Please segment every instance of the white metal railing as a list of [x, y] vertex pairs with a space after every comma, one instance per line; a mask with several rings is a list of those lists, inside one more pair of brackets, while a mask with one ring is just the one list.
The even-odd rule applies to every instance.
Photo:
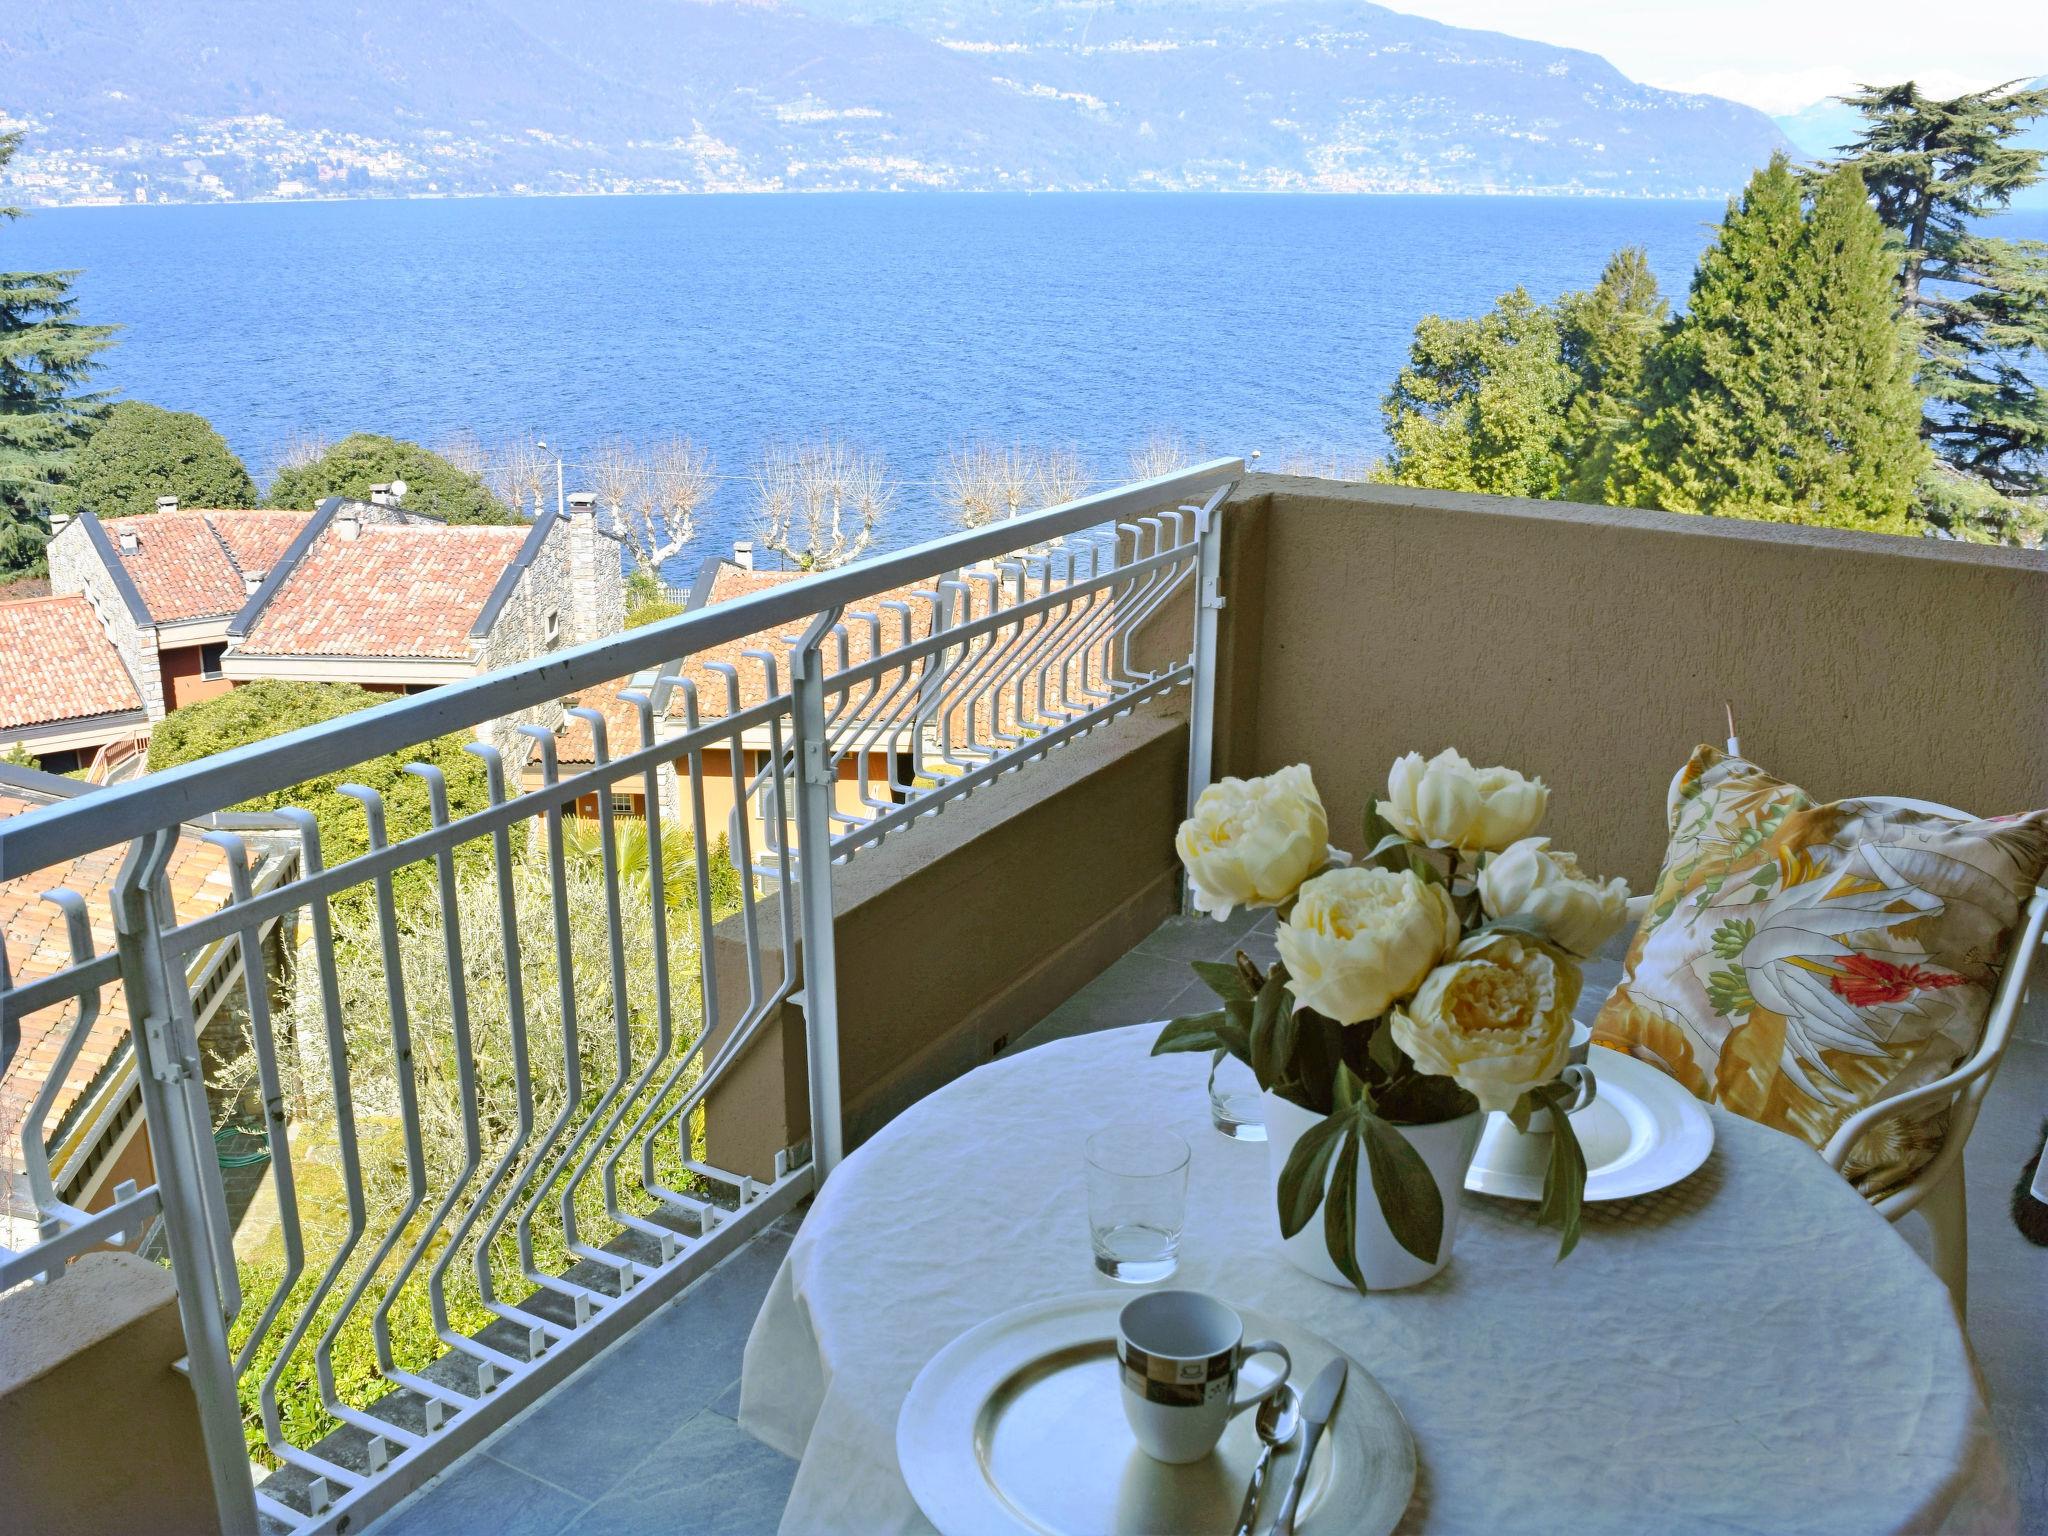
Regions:
[[[253, 1533], [260, 1514], [299, 1532], [357, 1529], [813, 1188], [841, 1156], [832, 866], [1160, 693], [1193, 687], [1191, 780], [1208, 778], [1220, 506], [1244, 466], [1226, 459], [788, 584], [0, 822], [0, 881], [125, 849], [110, 900], [115, 949], [95, 954], [85, 903], [63, 888], [47, 892], [70, 922], [71, 964], [51, 976], [1, 976], [0, 1021], [10, 1062], [26, 1020], [75, 1044], [113, 983], [123, 992], [158, 1181], [90, 1214], [59, 1201], [48, 1165], [48, 1113], [31, 1113], [20, 1134], [42, 1225], [38, 1244], [0, 1255], [0, 1288], [54, 1275], [69, 1258], [161, 1213], [224, 1529]], [[715, 1166], [704, 1153], [704, 1102], [756, 1031], [788, 1001], [805, 1010], [813, 1144], [786, 1150], [767, 1180]], [[378, 789], [342, 782], [317, 809], [283, 807], [299, 856], [291, 877], [259, 887], [241, 831], [204, 830], [232, 889], [217, 911], [179, 915], [165, 874], [193, 818], [310, 786], [452, 733], [489, 736]], [[189, 962], [211, 946], [239, 948], [240, 1038], [201, 1036]], [[238, 1103], [260, 1118], [269, 1168], [252, 1195], [228, 1198], [212, 1133]], [[622, 828], [613, 790], [644, 795], [645, 828]], [[1189, 629], [1156, 624], [1171, 597], [1193, 590]], [[345, 826], [366, 851], [331, 864], [325, 856]], [[619, 710], [558, 706], [612, 688]], [[415, 828], [389, 835], [403, 793]], [[724, 778], [732, 813], [707, 812]]]

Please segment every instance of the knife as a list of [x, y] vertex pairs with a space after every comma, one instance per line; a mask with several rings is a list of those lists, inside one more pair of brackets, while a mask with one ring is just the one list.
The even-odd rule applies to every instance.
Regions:
[[1325, 1426], [1333, 1415], [1347, 1378], [1348, 1369], [1346, 1359], [1340, 1355], [1327, 1364], [1309, 1387], [1302, 1407], [1303, 1439], [1300, 1455], [1272, 1527], [1271, 1536], [1293, 1536], [1299, 1501], [1306, 1483], [1311, 1461]]

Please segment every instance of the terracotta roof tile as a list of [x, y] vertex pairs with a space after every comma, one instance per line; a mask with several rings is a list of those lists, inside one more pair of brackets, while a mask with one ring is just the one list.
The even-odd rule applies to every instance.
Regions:
[[68, 595], [0, 602], [0, 655], [7, 659], [0, 671], [0, 728], [44, 725], [142, 709], [142, 701], [133, 678], [83, 595]]
[[[162, 624], [230, 615], [242, 607], [246, 599], [243, 570], [267, 571], [306, 523], [311, 514], [291, 511], [192, 509], [108, 519], [102, 525], [122, 567], [134, 583], [153, 621]], [[123, 548], [123, 538], [132, 536], [137, 547], [131, 551]]]
[[237, 649], [247, 653], [273, 655], [467, 659], [473, 652], [469, 633], [504, 570], [516, 557], [530, 530], [517, 527], [367, 525], [349, 540], [330, 527], [314, 544], [268, 601]]

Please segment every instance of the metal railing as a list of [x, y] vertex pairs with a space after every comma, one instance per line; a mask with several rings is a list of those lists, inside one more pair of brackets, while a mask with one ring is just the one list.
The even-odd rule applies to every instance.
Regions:
[[[48, 1177], [46, 1116], [30, 1115], [20, 1134], [43, 1224], [38, 1245], [0, 1256], [0, 1288], [38, 1277], [160, 1210], [224, 1529], [251, 1533], [260, 1514], [297, 1532], [359, 1528], [815, 1187], [841, 1156], [832, 866], [1169, 689], [1193, 686], [1191, 779], [1208, 778], [1220, 505], [1244, 466], [1224, 460], [785, 585], [0, 821], [0, 881], [125, 851], [110, 895], [114, 950], [96, 954], [83, 901], [61, 887], [46, 893], [71, 923], [71, 963], [53, 975], [7, 977], [0, 1004], [9, 1061], [26, 1019], [70, 1042], [82, 1039], [109, 985], [123, 991], [158, 1181], [93, 1214], [61, 1204]], [[792, 1001], [805, 1012], [812, 1145], [785, 1150], [769, 1179], [715, 1166], [706, 1153], [705, 1100], [762, 1025]], [[267, 797], [296, 832], [297, 870], [259, 889], [241, 833], [184, 828], [195, 817]], [[221, 944], [240, 947], [238, 1038], [201, 1036], [189, 959]], [[214, 911], [181, 914], [165, 874], [173, 850], [196, 834], [219, 856], [231, 893]], [[213, 1133], [236, 1110], [261, 1123], [264, 1176], [230, 1199]], [[392, 753], [431, 756], [370, 786], [346, 781]], [[623, 827], [618, 795], [643, 796], [644, 824]]]

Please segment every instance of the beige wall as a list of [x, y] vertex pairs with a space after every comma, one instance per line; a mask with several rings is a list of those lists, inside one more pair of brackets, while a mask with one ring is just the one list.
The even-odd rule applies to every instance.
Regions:
[[126, 1253], [94, 1253], [79, 1258], [54, 1282], [20, 1288], [0, 1298], [0, 1528], [40, 1536], [91, 1536], [146, 1531], [155, 1536], [198, 1536], [219, 1529], [193, 1392], [173, 1364], [185, 1353], [175, 1292], [168, 1272]]
[[1399, 752], [1457, 746], [1471, 757], [1540, 773], [1554, 789], [1550, 831], [1601, 869], [1645, 886], [1661, 858], [1665, 785], [1696, 744], [1724, 738], [1723, 700], [1732, 702], [1746, 755], [1826, 799], [1857, 792], [1920, 796], [1995, 815], [2048, 804], [2048, 554], [1708, 518], [1256, 476], [1227, 510], [1217, 772], [1246, 774], [1307, 760], [1331, 809], [1334, 840], [1355, 850], [1362, 808]]
[[[834, 871], [842, 1082], [848, 1145], [856, 1144], [913, 1101], [989, 1058], [1119, 957], [1175, 909], [1178, 874], [1171, 843], [1185, 794], [1186, 722], [1170, 709], [1147, 707], [1064, 748], [862, 853]], [[766, 1176], [775, 1152], [808, 1135], [802, 1010], [792, 1007], [770, 1023], [707, 1101], [708, 1157], [716, 1166]], [[744, 1002], [742, 957], [732, 919], [716, 952], [723, 1017], [730, 1022]], [[772, 933], [776, 919], [771, 904], [762, 921]]]

